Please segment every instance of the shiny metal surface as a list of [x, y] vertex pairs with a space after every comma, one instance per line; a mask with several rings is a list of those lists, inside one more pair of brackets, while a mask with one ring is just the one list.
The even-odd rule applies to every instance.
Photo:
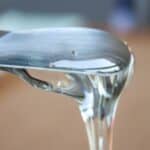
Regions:
[[[87, 71], [91, 70], [93, 72], [98, 72], [98, 70], [107, 68], [114, 67], [114, 65], [118, 65], [122, 68], [127, 67], [130, 61], [130, 54], [125, 44], [108, 33], [103, 31], [94, 29], [86, 28], [52, 28], [48, 29], [41, 29], [37, 30], [23, 31], [1, 32], [0, 41], [0, 67], [26, 68], [53, 70], [73, 71], [84, 73], [85, 69]], [[106, 62], [107, 59], [112, 63]]]

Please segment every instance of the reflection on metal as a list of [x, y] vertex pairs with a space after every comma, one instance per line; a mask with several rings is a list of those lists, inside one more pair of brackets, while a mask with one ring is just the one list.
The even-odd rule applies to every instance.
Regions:
[[[134, 63], [133, 55], [129, 52], [128, 48], [125, 44], [106, 32], [93, 29], [81, 28], [55, 28], [46, 30], [12, 32], [4, 34], [0, 37], [0, 70], [6, 71], [16, 75], [24, 80], [34, 87], [42, 89], [50, 92], [54, 92], [73, 97], [78, 102], [80, 111], [87, 130], [88, 139], [89, 139], [90, 150], [112, 150], [112, 129], [119, 97], [124, 86], [127, 80], [131, 77]], [[63, 81], [58, 81], [58, 83], [54, 84], [34, 78], [25, 69], [32, 69], [63, 72], [67, 78]]]

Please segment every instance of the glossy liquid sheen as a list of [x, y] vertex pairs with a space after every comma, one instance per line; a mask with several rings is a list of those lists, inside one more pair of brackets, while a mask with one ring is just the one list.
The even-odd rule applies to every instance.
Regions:
[[83, 74], [72, 72], [74, 73], [66, 73], [67, 76], [69, 80], [63, 81], [65, 84], [60, 83], [56, 85], [53, 88], [55, 92], [61, 93], [66, 95], [71, 96], [76, 100], [79, 105], [80, 112], [86, 127], [89, 142], [90, 150], [111, 150], [112, 148], [112, 129], [114, 121], [115, 113], [118, 101], [118, 99], [123, 88], [125, 84], [126, 80], [128, 76], [128, 72], [129, 68], [125, 70], [121, 70], [120, 66], [119, 66], [112, 64], [113, 67], [107, 68], [105, 73], [105, 69], [103, 70], [98, 70], [103, 74], [95, 73], [94, 73], [90, 71], [84, 71], [87, 72]]
[[[62, 63], [55, 64], [55, 67], [62, 65], [64, 69], [59, 70], [65, 74], [65, 78], [61, 80], [54, 83], [49, 83], [41, 80], [37, 80], [36, 78], [30, 76], [25, 70], [8, 68], [1, 68], [1, 70], [8, 71], [17, 75], [21, 78], [25, 80], [33, 86], [33, 87], [40, 88], [47, 91], [65, 95], [70, 96], [75, 99], [79, 106], [80, 112], [86, 128], [89, 142], [90, 150], [112, 150], [112, 129], [114, 121], [116, 108], [120, 94], [132, 69], [133, 64], [133, 60], [132, 58], [128, 68], [122, 69], [124, 64], [120, 65], [116, 64], [106, 59], [102, 59], [100, 60], [94, 60], [94, 63], [89, 64], [89, 61], [87, 61], [87, 65], [81, 61], [81, 62], [77, 61], [78, 65], [74, 63], [70, 62], [70, 66], [72, 66], [73, 70], [67, 71], [65, 70], [65, 62], [60, 62]], [[98, 69], [99, 66], [93, 67], [97, 65], [103, 66], [104, 63], [105, 67]], [[79, 66], [84, 69], [79, 70]], [[78, 70], [75, 69], [76, 66], [78, 66]]]

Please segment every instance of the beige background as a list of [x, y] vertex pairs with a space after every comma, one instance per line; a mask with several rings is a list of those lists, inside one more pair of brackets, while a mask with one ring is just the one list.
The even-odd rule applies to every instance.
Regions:
[[[68, 98], [54, 94], [34, 89], [18, 79], [14, 75], [7, 75], [0, 77], [0, 150], [71, 150], [87, 150], [88, 148], [87, 140], [85, 130], [77, 108], [76, 104]], [[127, 89], [125, 89], [120, 101], [117, 113], [116, 122], [114, 130], [114, 141], [113, 150], [148, 150], [150, 146], [150, 92], [149, 88], [150, 80], [150, 31], [145, 31], [131, 34], [122, 38], [127, 41], [134, 51], [136, 59], [136, 66], [134, 79]]]

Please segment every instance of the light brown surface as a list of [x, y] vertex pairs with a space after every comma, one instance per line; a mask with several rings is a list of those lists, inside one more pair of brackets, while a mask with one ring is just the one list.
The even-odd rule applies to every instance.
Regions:
[[[34, 89], [18, 79], [14, 76], [8, 75], [4, 77], [1, 77], [0, 82], [0, 150], [70, 150], [87, 150], [88, 148], [87, 140], [85, 130], [76, 105], [70, 98]], [[150, 149], [150, 93], [149, 89], [150, 79], [150, 31], [143, 33], [136, 33], [128, 37], [124, 38], [127, 41], [134, 51], [136, 59], [136, 66], [134, 79], [127, 89], [125, 89], [118, 107], [117, 116], [114, 131], [114, 143], [113, 150], [146, 150]]]

